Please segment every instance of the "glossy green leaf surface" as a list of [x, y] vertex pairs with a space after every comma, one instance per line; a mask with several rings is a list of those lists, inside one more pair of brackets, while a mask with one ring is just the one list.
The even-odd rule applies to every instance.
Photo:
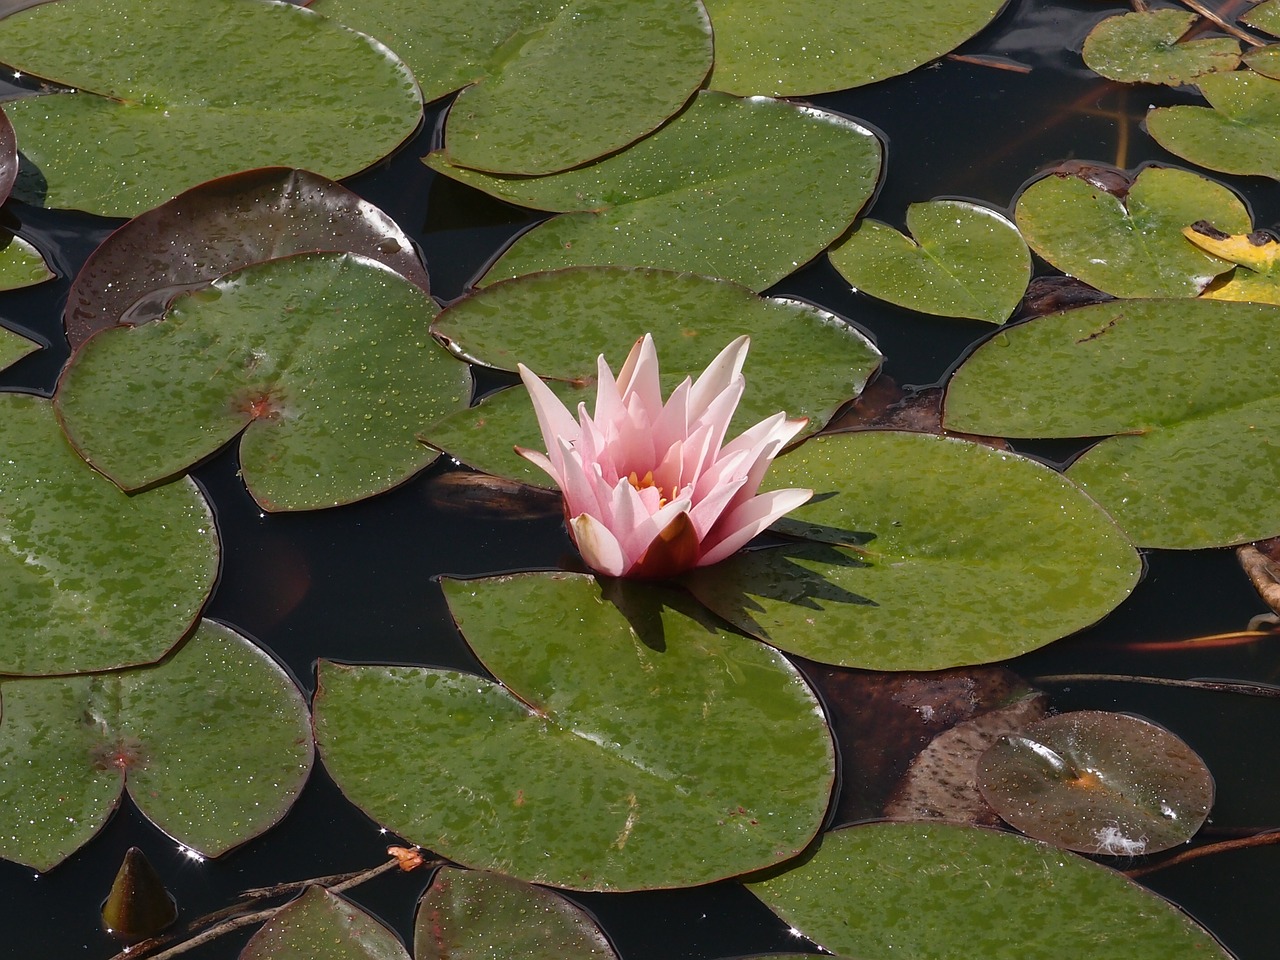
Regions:
[[320, 254], [291, 257], [253, 265], [178, 299], [160, 321], [102, 331], [83, 346], [62, 377], [56, 399], [66, 432], [83, 456], [126, 489], [136, 489], [177, 474], [239, 435], [242, 476], [256, 500], [269, 510], [315, 509], [353, 501], [390, 489], [432, 462], [436, 453], [415, 440], [421, 425], [465, 404], [471, 387], [467, 370], [434, 342], [428, 328], [437, 307], [421, 290], [382, 264], [351, 254]]
[[1186, 743], [1165, 728], [1128, 714], [1097, 711], [1075, 711], [1042, 719], [996, 741], [979, 760], [977, 781], [984, 797], [1004, 820], [1026, 834], [1058, 846], [1091, 854], [1130, 856], [1157, 853], [1190, 841], [1207, 817], [1214, 798], [1214, 781], [1203, 761]]
[[539, 178], [503, 178], [449, 165], [439, 152], [425, 158], [430, 167], [511, 203], [564, 213], [520, 236], [484, 277], [485, 283], [554, 268], [583, 264], [659, 267], [730, 279], [760, 291], [797, 269], [842, 234], [870, 196], [878, 180], [882, 150], [875, 136], [857, 123], [834, 114], [767, 99], [742, 100], [722, 94], [703, 92], [675, 119], [652, 136], [615, 155], [574, 170]]
[[38, 284], [56, 276], [50, 269], [38, 250], [30, 243], [20, 237], [0, 231], [0, 291]]
[[[253, 0], [60, 0], [26, 9], [0, 20], [0, 47], [9, 66], [76, 89], [6, 104], [24, 154], [46, 183], [45, 194], [23, 198], [51, 207], [69, 207], [109, 216], [133, 216], [200, 182], [243, 169], [274, 165], [301, 167], [335, 178], [348, 176], [388, 155], [413, 132], [422, 115], [415, 80], [401, 61], [368, 38], [295, 5]], [[282, 49], [305, 51], [305, 70], [297, 58], [279, 55]]]
[[1280, 44], [1273, 43], [1263, 47], [1253, 48], [1243, 55], [1242, 61], [1248, 68], [1256, 73], [1275, 79], [1280, 79]]
[[1057, 960], [1065, 956], [1086, 956], [1094, 960], [1227, 960], [1230, 955], [1203, 929], [1173, 905], [1113, 871], [1047, 845], [1011, 834], [958, 825], [884, 822], [861, 825], [827, 834], [817, 852], [806, 864], [749, 888], [793, 927], [828, 950], [857, 957], [909, 957], [915, 960]]
[[0, 327], [0, 370], [5, 369], [24, 357], [40, 349], [42, 345], [6, 328]]
[[955, 48], [990, 23], [1004, 6], [1003, 0], [948, 0], [919, 9], [909, 18], [888, 17], [876, 0], [807, 0], [764, 7], [751, 0], [705, 0], [715, 30], [716, 54], [710, 88], [742, 95], [798, 96], [858, 86], [909, 72]]
[[1083, 176], [1050, 175], [1029, 185], [1018, 199], [1015, 214], [1018, 226], [1033, 250], [1060, 270], [1117, 297], [1194, 297], [1217, 275], [1229, 270], [1232, 265], [1197, 248], [1184, 237], [1181, 229], [1203, 219], [1228, 233], [1247, 233], [1251, 228], [1250, 212], [1229, 188], [1187, 171], [1150, 166], [1141, 171], [1123, 199]]
[[1280, 307], [1248, 303], [1152, 300], [1100, 304], [1044, 317], [999, 334], [975, 351], [953, 377], [946, 396], [945, 421], [950, 429], [1013, 437], [1086, 437], [1122, 434], [1098, 443], [1072, 465], [1067, 474], [1103, 505], [1139, 545], [1185, 549], [1251, 541], [1280, 533], [1280, 506], [1274, 497], [1258, 495], [1280, 470], [1280, 450], [1272, 439], [1280, 433], [1280, 375], [1273, 364], [1258, 362], [1274, 350]]
[[327, 767], [349, 799], [396, 833], [458, 862], [531, 881], [576, 889], [616, 890], [697, 885], [783, 861], [804, 848], [822, 824], [833, 781], [835, 753], [814, 694], [783, 656], [756, 641], [716, 629], [712, 619], [676, 591], [618, 582], [617, 607], [591, 576], [557, 573], [443, 582], [452, 613], [472, 648], [500, 683], [467, 674], [423, 668], [320, 664], [315, 733]]
[[386, 214], [339, 183], [303, 170], [275, 167], [242, 172], [201, 184], [125, 223], [92, 252], [73, 282], [62, 319], [73, 350], [99, 330], [124, 323], [135, 325], [161, 317], [172, 298], [255, 262], [315, 251], [353, 252], [383, 263], [429, 293], [429, 279], [410, 238]]
[[1176, 155], [1200, 166], [1229, 173], [1265, 176], [1280, 180], [1280, 81], [1248, 71], [1205, 75], [1197, 80], [1197, 86], [1209, 103], [1209, 107], [1181, 105], [1153, 109], [1148, 113], [1146, 123], [1149, 134], [1163, 147]]
[[1274, 36], [1280, 36], [1280, 3], [1275, 0], [1265, 0], [1242, 14], [1238, 19], [1245, 24]]
[[490, 960], [501, 957], [554, 957], [563, 960], [612, 960], [617, 956], [601, 929], [586, 911], [550, 890], [495, 873], [461, 870], [446, 866], [438, 871], [418, 907], [414, 931], [414, 960]]
[[1124, 83], [1156, 83], [1174, 86], [1190, 83], [1205, 73], [1234, 70], [1240, 62], [1240, 45], [1228, 36], [1178, 42], [1199, 17], [1193, 12], [1174, 9], [1157, 9], [1131, 13], [1107, 18], [1094, 27], [1084, 42], [1083, 57], [1087, 66], [1104, 77]]
[[373, 916], [352, 902], [317, 886], [309, 886], [298, 898], [284, 907], [255, 933], [239, 956], [239, 960], [409, 960], [409, 954], [394, 933]]
[[105, 821], [126, 786], [137, 807], [164, 832], [201, 855], [218, 856], [268, 829], [289, 810], [308, 774], [314, 757], [305, 704], [295, 684], [269, 656], [230, 628], [205, 620], [176, 655], [156, 666], [93, 676], [8, 680], [0, 684], [0, 856], [47, 871], [89, 840]]
[[927, 670], [1008, 659], [1094, 623], [1125, 599], [1137, 581], [1142, 567], [1136, 551], [1107, 515], [1075, 485], [1041, 463], [966, 441], [925, 434], [870, 431], [814, 438], [775, 461], [765, 481], [766, 488], [813, 488], [815, 498], [777, 524], [776, 528], [826, 542], [742, 553], [684, 578], [698, 600], [735, 625], [784, 649], [818, 661], [878, 670]]
[[84, 463], [65, 442], [49, 400], [22, 394], [1, 394], [0, 456], [0, 673], [47, 674], [102, 670], [157, 660], [179, 640], [195, 620], [217, 578], [220, 547], [213, 517], [203, 495], [189, 480], [130, 497]]
[[865, 218], [857, 224], [849, 237], [829, 252], [831, 262], [855, 288], [882, 300], [927, 314], [1002, 322], [1014, 312], [1031, 276], [1031, 259], [1026, 245], [1014, 224], [992, 209], [966, 201], [942, 200], [910, 205], [905, 218], [910, 237], [883, 223]]

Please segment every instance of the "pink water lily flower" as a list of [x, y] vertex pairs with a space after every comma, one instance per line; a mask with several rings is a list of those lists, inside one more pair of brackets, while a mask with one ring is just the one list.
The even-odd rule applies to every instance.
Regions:
[[771, 460], [807, 423], [777, 413], [725, 444], [725, 435], [746, 384], [741, 372], [750, 341], [745, 335], [727, 346], [694, 383], [686, 378], [663, 404], [659, 382], [658, 360], [652, 337], [647, 334], [632, 348], [616, 381], [603, 355], [599, 359], [597, 397], [594, 416], [580, 403], [576, 420], [549, 388], [523, 364], [518, 368], [534, 405], [547, 453], [517, 448], [518, 452], [552, 476], [562, 492], [570, 532], [588, 566], [610, 577], [664, 578], [727, 558], [777, 519], [813, 496], [810, 490], [790, 489], [757, 493]]

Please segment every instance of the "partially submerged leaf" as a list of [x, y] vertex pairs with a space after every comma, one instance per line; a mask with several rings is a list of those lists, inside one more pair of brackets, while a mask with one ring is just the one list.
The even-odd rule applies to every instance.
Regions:
[[788, 924], [829, 951], [865, 958], [906, 957], [934, 960], [971, 960], [975, 957], [1059, 960], [1066, 955], [1108, 960], [1230, 960], [1230, 955], [1215, 939], [1174, 905], [1109, 869], [1053, 847], [1011, 834], [961, 825], [884, 822], [861, 825], [826, 834], [813, 857], [794, 869], [748, 887]]
[[0, 492], [0, 674], [52, 674], [111, 669], [159, 660], [187, 632], [214, 586], [219, 566], [219, 542], [210, 508], [196, 485], [188, 480], [129, 497], [79, 459], [64, 440], [49, 400], [23, 394], [3, 393], [0, 421]]
[[553, 891], [498, 874], [447, 867], [440, 868], [418, 906], [415, 925], [414, 960], [493, 960], [497, 958], [554, 957], [560, 960], [614, 960], [617, 956], [602, 930], [587, 912]]
[[828, 253], [834, 267], [859, 290], [900, 306], [930, 314], [973, 319], [996, 323], [1006, 320], [1015, 309], [1030, 278], [1032, 259], [1015, 225], [990, 208], [962, 200], [938, 200], [910, 205], [906, 217], [910, 238], [884, 223], [865, 219], [858, 223], [849, 237]]
[[42, 255], [32, 244], [20, 237], [7, 233], [0, 228], [0, 290], [14, 289], [38, 284], [57, 276], [48, 266]]
[[[247, 168], [275, 165], [303, 167], [334, 178], [352, 175], [387, 155], [411, 135], [421, 118], [421, 101], [412, 75], [394, 55], [368, 38], [295, 5], [242, 0], [204, 0], [197, 9], [187, 0], [60, 0], [19, 11], [0, 20], [0, 44], [6, 65], [75, 89], [7, 103], [24, 155], [47, 185], [47, 194], [23, 198], [51, 207], [69, 207], [109, 216], [132, 216], [198, 183]], [[281, 50], [305, 51], [305, 70], [297, 57], [281, 56]]]
[[[1147, 131], [1165, 149], [1195, 164], [1228, 173], [1265, 176], [1280, 180], [1280, 81], [1247, 70], [1205, 75], [1197, 80], [1197, 85], [1209, 103], [1208, 107], [1185, 105], [1155, 108], [1147, 114]], [[1247, 232], [1249, 227], [1238, 228], [1221, 223], [1211, 216], [1206, 216], [1220, 228], [1230, 233]]]
[[793, 856], [806, 846], [822, 824], [834, 779], [834, 751], [818, 702], [793, 666], [775, 650], [724, 630], [677, 591], [613, 580], [605, 596], [594, 577], [569, 574], [526, 574], [478, 581], [444, 581], [449, 606], [474, 651], [500, 682], [446, 670], [403, 667], [348, 667], [321, 661], [315, 708], [316, 735], [327, 767], [350, 800], [396, 833], [462, 864], [489, 869], [528, 881], [586, 890], [622, 890], [696, 885], [769, 866]]
[[136, 325], [161, 317], [172, 298], [253, 263], [306, 252], [353, 252], [383, 263], [429, 293], [429, 280], [410, 238], [385, 213], [336, 182], [304, 170], [276, 167], [237, 173], [199, 185], [133, 219], [110, 235], [89, 257], [72, 283], [62, 321], [73, 351], [97, 331], [120, 324]]
[[1053, 173], [1027, 186], [1017, 201], [1015, 213], [1018, 226], [1033, 250], [1060, 270], [1117, 297], [1194, 297], [1215, 277], [1229, 270], [1232, 264], [1194, 247], [1182, 234], [1183, 227], [1203, 219], [1230, 233], [1247, 233], [1251, 228], [1250, 214], [1240, 198], [1225, 186], [1181, 169], [1147, 166], [1141, 171], [1123, 196], [1105, 189], [1095, 178], [1073, 171]]
[[98, 832], [126, 787], [139, 810], [174, 839], [202, 855], [217, 856], [264, 832], [285, 814], [302, 788], [314, 758], [306, 707], [296, 685], [269, 656], [226, 626], [203, 620], [194, 634], [172, 658], [156, 666], [92, 676], [7, 680], [0, 684], [0, 856], [48, 871]]
[[1201, 759], [1186, 743], [1167, 730], [1137, 717], [1100, 711], [1078, 711], [1045, 718], [995, 742], [979, 761], [978, 783], [984, 797], [1004, 820], [1028, 835], [1065, 848], [1093, 854], [1133, 856], [1160, 852], [1189, 841], [1202, 825], [1213, 803], [1214, 781]]
[[375, 917], [347, 899], [319, 886], [307, 886], [299, 897], [280, 910], [255, 933], [239, 956], [239, 960], [409, 960], [409, 955], [395, 934]]
[[177, 917], [177, 904], [141, 848], [135, 846], [128, 849], [101, 909], [102, 923], [107, 932], [117, 938], [131, 941], [151, 937], [172, 924]]
[[437, 455], [415, 439], [421, 425], [465, 404], [471, 386], [468, 371], [435, 343], [428, 329], [437, 307], [421, 290], [382, 264], [351, 254], [306, 254], [252, 265], [178, 299], [160, 321], [102, 331], [81, 347], [64, 373], [55, 399], [67, 434], [84, 457], [126, 489], [139, 489], [179, 473], [240, 434], [240, 469], [255, 500], [269, 510], [315, 509], [354, 501], [390, 489], [432, 462]]
[[565, 213], [525, 232], [485, 274], [485, 283], [539, 271], [580, 264], [661, 267], [733, 280], [760, 291], [797, 269], [842, 234], [874, 190], [880, 172], [881, 146], [874, 135], [856, 122], [831, 113], [762, 98], [747, 100], [704, 91], [677, 117], [652, 136], [615, 155], [573, 170], [538, 178], [488, 176], [449, 164], [439, 151], [424, 159], [433, 169], [507, 201], [529, 207]]
[[1175, 9], [1159, 9], [1141, 11], [1110, 17], [1097, 24], [1085, 39], [1082, 58], [1092, 70], [1109, 79], [1127, 83], [1157, 83], [1174, 86], [1190, 83], [1206, 73], [1235, 70], [1240, 61], [1240, 45], [1228, 36], [1178, 42], [1199, 18], [1196, 13]]
[[0, 327], [0, 370], [6, 369], [24, 357], [41, 349], [43, 345], [7, 328]]

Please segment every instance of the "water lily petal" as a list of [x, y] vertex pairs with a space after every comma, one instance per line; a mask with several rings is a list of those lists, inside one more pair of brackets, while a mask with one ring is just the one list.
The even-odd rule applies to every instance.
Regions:
[[742, 547], [776, 520], [809, 500], [813, 494], [812, 490], [790, 488], [758, 495], [724, 516], [712, 533], [713, 545], [704, 544], [704, 552], [698, 562], [698, 566], [713, 564], [727, 557]]
[[690, 415], [694, 418], [699, 418], [715, 398], [723, 392], [728, 385], [741, 376], [742, 371], [750, 344], [750, 338], [744, 335], [734, 340], [724, 348], [698, 378], [690, 393]]
[[646, 420], [651, 424], [656, 420], [663, 406], [659, 378], [659, 367], [656, 349], [651, 334], [646, 333], [632, 348], [617, 379], [618, 388], [624, 401], [634, 397], [643, 411]]
[[539, 377], [522, 364], [518, 364], [518, 369], [521, 379], [529, 393], [544, 441], [549, 451], [554, 449], [557, 437], [576, 441], [580, 431], [579, 425], [570, 412]]
[[604, 524], [589, 514], [583, 514], [570, 518], [569, 525], [574, 541], [586, 564], [594, 570], [607, 576], [622, 576], [630, 565], [622, 550], [618, 541]]
[[649, 579], [654, 579], [670, 577], [692, 568], [698, 560], [699, 539], [687, 513], [680, 513], [660, 531], [638, 562], [629, 571], [630, 576]]

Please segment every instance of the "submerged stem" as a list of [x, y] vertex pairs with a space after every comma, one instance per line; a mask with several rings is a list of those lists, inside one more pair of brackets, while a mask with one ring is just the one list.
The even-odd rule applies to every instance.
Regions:
[[1032, 678], [1031, 682], [1038, 685], [1059, 684], [1077, 682], [1125, 682], [1226, 692], [1269, 698], [1280, 698], [1280, 687], [1268, 684], [1248, 682], [1202, 679], [1180, 679], [1148, 676], [1083, 673], [1048, 675]]
[[1280, 831], [1273, 828], [1251, 836], [1218, 842], [1182, 851], [1175, 855], [1156, 863], [1149, 864], [1123, 871], [1129, 878], [1137, 878], [1161, 869], [1205, 856], [1228, 851], [1280, 843]]

